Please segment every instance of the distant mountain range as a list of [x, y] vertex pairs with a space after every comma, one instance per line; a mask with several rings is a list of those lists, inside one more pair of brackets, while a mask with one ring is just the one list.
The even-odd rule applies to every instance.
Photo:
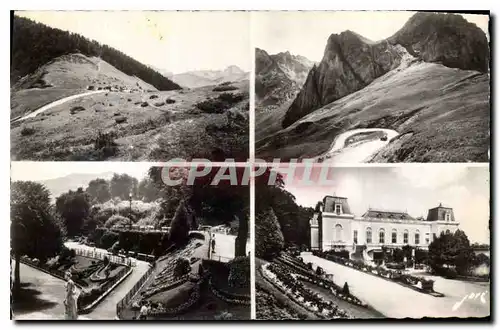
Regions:
[[[223, 70], [206, 70], [192, 71], [176, 74], [171, 74], [167, 77], [182, 87], [195, 88], [219, 84], [223, 82], [230, 81], [236, 82], [249, 79], [249, 73], [244, 71], [236, 65], [232, 65]], [[164, 72], [162, 74], [168, 74], [170, 73]]]
[[310, 70], [315, 63], [300, 55], [293, 55], [288, 52], [281, 52], [277, 54], [271, 55], [264, 50], [256, 48], [256, 75], [255, 84], [257, 103], [258, 106], [274, 106], [282, 104], [288, 100], [294, 98], [304, 83]]
[[113, 176], [114, 172], [105, 172], [98, 174], [84, 173], [76, 173], [72, 174], [62, 177], [52, 179], [42, 180], [38, 180], [38, 182], [44, 184], [51, 193], [52, 198], [56, 198], [62, 194], [67, 192], [70, 190], [77, 190], [80, 186], [85, 190], [87, 187], [89, 182], [95, 179], [100, 178], [110, 180]]

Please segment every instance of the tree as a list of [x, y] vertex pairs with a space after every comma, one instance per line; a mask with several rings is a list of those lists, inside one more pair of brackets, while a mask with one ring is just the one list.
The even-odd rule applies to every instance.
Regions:
[[50, 195], [48, 189], [42, 184], [29, 181], [16, 181], [11, 184], [11, 250], [15, 260], [14, 281], [14, 294], [17, 295], [20, 289], [20, 272], [19, 265], [21, 256], [26, 255], [43, 260], [58, 254], [62, 247], [62, 232], [57, 221], [54, 217], [54, 213], [50, 204]]
[[87, 189], [86, 187], [86, 192], [90, 197], [91, 203], [103, 203], [110, 200], [111, 198], [109, 183], [107, 180], [98, 178], [93, 180], [89, 182]]
[[142, 200], [146, 202], [151, 202], [156, 200], [156, 199], [160, 197], [160, 192], [150, 177], [144, 177], [139, 183], [137, 189], [137, 197]]
[[112, 198], [117, 197], [123, 200], [129, 200], [129, 194], [132, 193], [132, 196], [136, 196], [137, 190], [138, 181], [137, 179], [126, 174], [117, 174], [115, 173], [110, 181], [110, 190]]
[[255, 224], [255, 252], [257, 257], [270, 260], [279, 255], [279, 254], [284, 247], [284, 238], [280, 226], [272, 208], [267, 209], [267, 210], [256, 215]]
[[90, 208], [89, 195], [84, 192], [82, 188], [78, 188], [77, 192], [71, 190], [59, 196], [56, 200], [56, 210], [60, 215], [65, 225], [68, 236], [73, 237], [81, 234], [84, 221], [89, 215]]
[[466, 274], [474, 264], [474, 253], [471, 247], [468, 239], [464, 232], [458, 229], [454, 234], [442, 232], [439, 237], [434, 240], [429, 246], [429, 251], [428, 256], [430, 265], [433, 270], [438, 273], [442, 267], [454, 267], [459, 274]]
[[179, 245], [183, 245], [187, 242], [190, 228], [189, 223], [188, 216], [188, 212], [184, 202], [180, 202], [178, 206], [177, 210], [172, 221], [172, 222], [169, 234], [169, 238], [170, 242], [173, 242]]
[[101, 248], [107, 249], [111, 247], [119, 240], [119, 236], [118, 234], [111, 231], [105, 231], [101, 237], [100, 240], [99, 244]]

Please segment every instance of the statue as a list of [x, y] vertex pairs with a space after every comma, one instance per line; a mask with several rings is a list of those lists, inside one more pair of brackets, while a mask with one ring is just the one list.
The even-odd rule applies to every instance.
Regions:
[[65, 288], [66, 286], [66, 296], [64, 301], [65, 311], [65, 320], [78, 320], [77, 302], [77, 298], [78, 294], [76, 286], [72, 279], [71, 272], [67, 271], [65, 275], [66, 283]]

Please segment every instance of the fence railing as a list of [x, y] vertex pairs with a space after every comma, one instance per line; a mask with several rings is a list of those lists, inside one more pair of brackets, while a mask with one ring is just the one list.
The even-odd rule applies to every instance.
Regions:
[[105, 253], [88, 249], [81, 249], [75, 248], [77, 249], [74, 249], [76, 255], [102, 260], [106, 257], [107, 257], [110, 262], [113, 263], [120, 264], [125, 266], [132, 267], [136, 265], [135, 261], [131, 258], [123, 256], [115, 255], [109, 253]]
[[134, 287], [130, 289], [126, 296], [119, 301], [116, 306], [116, 314], [119, 319], [121, 319], [122, 313], [122, 312], [130, 302], [132, 299], [141, 288], [143, 285], [148, 279], [150, 275], [154, 272], [155, 266], [152, 266], [152, 267], [148, 269], [144, 275], [135, 283]]

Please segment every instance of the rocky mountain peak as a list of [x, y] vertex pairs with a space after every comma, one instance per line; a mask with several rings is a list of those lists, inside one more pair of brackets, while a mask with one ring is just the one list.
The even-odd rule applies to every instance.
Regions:
[[379, 77], [400, 65], [402, 56], [400, 45], [404, 47], [409, 54], [423, 61], [440, 63], [449, 67], [487, 72], [489, 60], [489, 48], [487, 39], [483, 31], [474, 24], [469, 22], [459, 14], [417, 13], [396, 33], [389, 38], [378, 42], [374, 42], [350, 30], [330, 35], [327, 41], [322, 61], [311, 69], [301, 90], [287, 111], [282, 123], [282, 127], [287, 127], [306, 115], [319, 108], [363, 88]]

